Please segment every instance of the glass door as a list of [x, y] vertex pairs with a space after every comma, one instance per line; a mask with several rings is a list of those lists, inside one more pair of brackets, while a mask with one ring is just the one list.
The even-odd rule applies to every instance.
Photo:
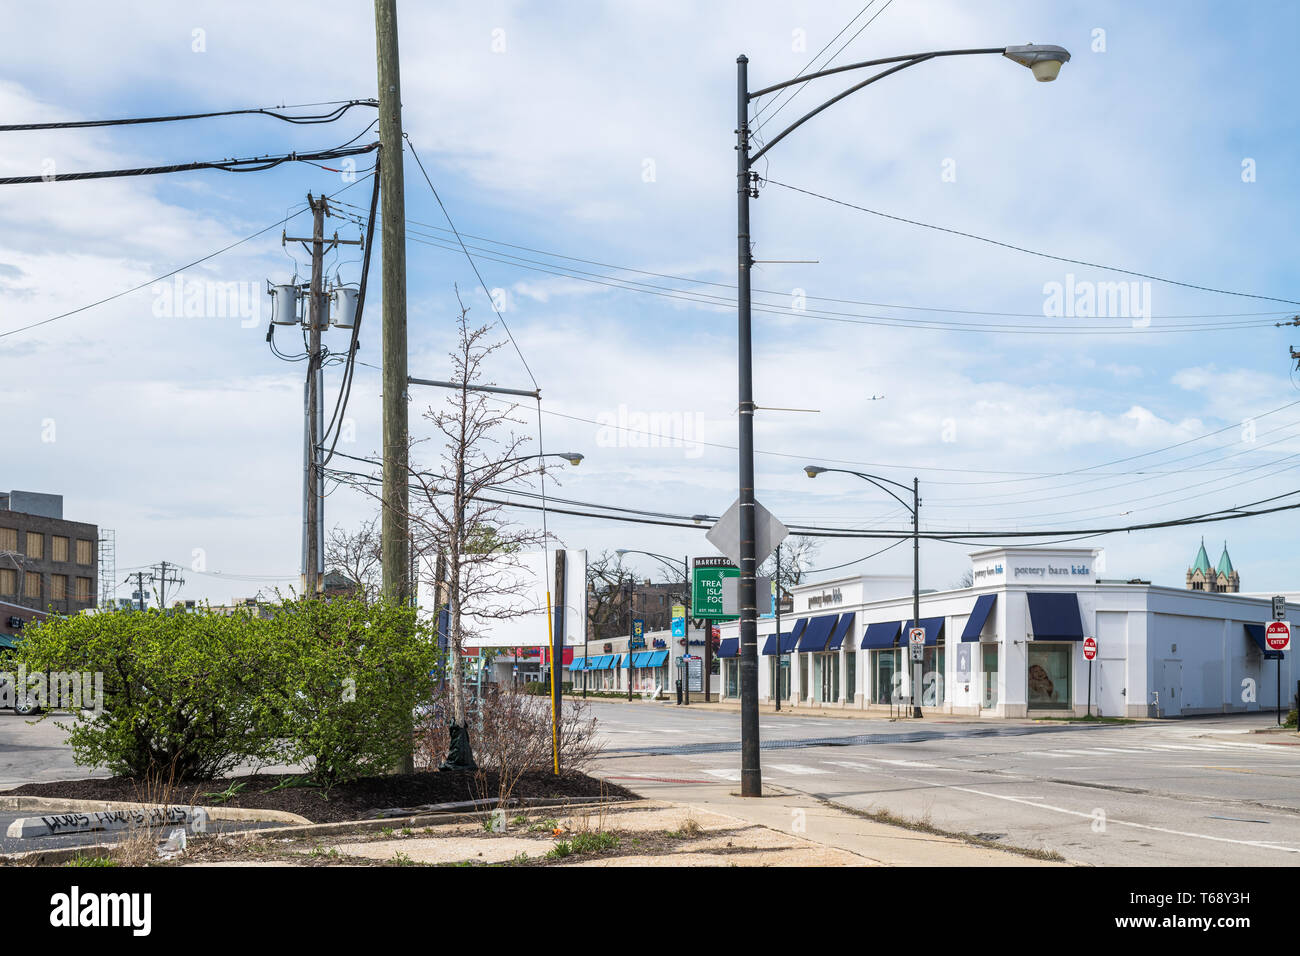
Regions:
[[996, 708], [999, 702], [998, 682], [999, 678], [999, 645], [991, 643], [981, 644], [982, 660], [982, 699], [981, 706], [987, 709]]

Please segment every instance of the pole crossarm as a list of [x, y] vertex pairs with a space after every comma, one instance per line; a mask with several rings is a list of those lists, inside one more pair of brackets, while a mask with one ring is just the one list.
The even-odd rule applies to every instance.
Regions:
[[749, 100], [789, 87], [829, 75], [888, 64], [897, 64], [841, 92], [810, 111], [788, 126], [749, 158], [751, 165], [790, 133], [818, 114], [842, 99], [875, 82], [909, 67], [936, 58], [949, 56], [1003, 54], [1007, 51], [1005, 47], [937, 51], [865, 61], [825, 70], [799, 77], [747, 94]]
[[408, 384], [420, 385], [445, 388], [457, 390], [477, 391], [513, 395], [535, 399], [540, 398], [540, 390], [527, 390], [485, 385], [477, 385], [426, 379], [407, 376]]

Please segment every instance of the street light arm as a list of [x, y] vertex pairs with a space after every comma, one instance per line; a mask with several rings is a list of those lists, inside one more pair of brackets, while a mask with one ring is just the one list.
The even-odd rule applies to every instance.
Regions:
[[904, 55], [859, 62], [827, 69], [809, 74], [802, 75], [748, 94], [748, 98], [752, 100], [779, 90], [825, 76], [875, 66], [908, 61], [918, 61], [923, 58], [930, 58], [961, 55], [992, 54], [1001, 54], [1005, 52], [1006, 47], [938, 51]]
[[909, 512], [914, 514], [914, 508], [890, 489], [884, 486], [881, 482], [891, 484], [906, 491], [912, 491], [910, 487], [887, 478], [868, 475], [854, 470], [834, 468], [820, 468], [810, 465], [808, 469], [810, 477], [822, 472], [834, 472], [850, 474], [869, 482], [889, 494]]
[[851, 87], [821, 104], [801, 117], [783, 130], [775, 137], [750, 157], [750, 164], [755, 162], [783, 139], [796, 129], [821, 112], [848, 96], [879, 80], [916, 64], [932, 59], [937, 54], [927, 54], [909, 60], [875, 75]]

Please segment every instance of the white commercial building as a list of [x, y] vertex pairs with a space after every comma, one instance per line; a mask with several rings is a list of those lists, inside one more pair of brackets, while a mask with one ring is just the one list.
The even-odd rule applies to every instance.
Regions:
[[[1104, 716], [1168, 716], [1272, 710], [1280, 699], [1286, 708], [1296, 689], [1290, 650], [1283, 655], [1265, 648], [1264, 625], [1272, 619], [1271, 601], [1262, 596], [1158, 586], [1142, 580], [1110, 581], [1097, 575], [1098, 551], [1087, 549], [995, 548], [971, 554], [973, 587], [920, 594], [920, 626], [926, 632], [918, 700], [925, 711], [978, 716], [1083, 715], [1091, 698], [1092, 713]], [[794, 588], [794, 614], [782, 616], [779, 642], [773, 619], [759, 620], [759, 698], [770, 703], [779, 683], [784, 706], [891, 710], [912, 703], [908, 641], [913, 605], [911, 577], [852, 576]], [[722, 624], [722, 696], [739, 698], [738, 623]], [[1082, 652], [1086, 637], [1096, 640], [1096, 659], [1089, 665]], [[1298, 605], [1290, 602], [1287, 618], [1297, 620]]]

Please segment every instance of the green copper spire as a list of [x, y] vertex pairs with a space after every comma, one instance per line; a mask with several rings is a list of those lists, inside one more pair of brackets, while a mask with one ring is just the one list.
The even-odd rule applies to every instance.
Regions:
[[1222, 554], [1217, 566], [1216, 573], [1230, 575], [1234, 569], [1228, 553], [1225, 540]]
[[1209, 576], [1211, 568], [1205, 548], [1203, 538], [1202, 540], [1199, 551], [1192, 569], [1193, 573], [1198, 570]]

